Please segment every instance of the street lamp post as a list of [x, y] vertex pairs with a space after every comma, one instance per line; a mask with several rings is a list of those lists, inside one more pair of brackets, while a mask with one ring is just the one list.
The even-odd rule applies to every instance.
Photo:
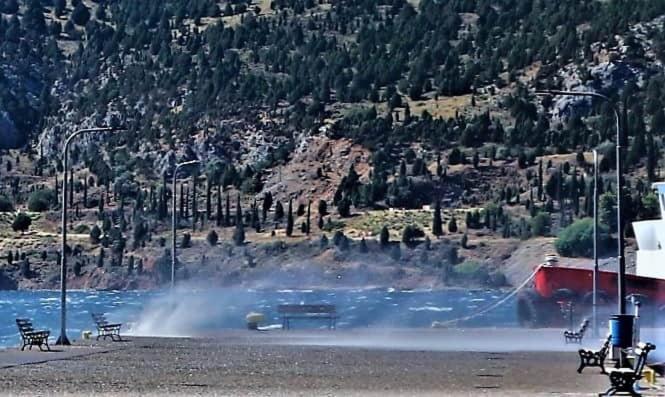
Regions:
[[175, 279], [176, 257], [176, 207], [177, 203], [176, 198], [176, 186], [177, 174], [180, 168], [191, 165], [201, 163], [197, 160], [192, 160], [177, 164], [173, 172], [172, 185], [172, 237], [171, 280], [171, 288], [175, 288]]
[[593, 336], [598, 337], [597, 306], [598, 279], [599, 277], [598, 250], [598, 155], [597, 150], [593, 149], [594, 175], [593, 209], [594, 229], [594, 241], [593, 250], [594, 260], [593, 283], [592, 304]]
[[61, 316], [60, 320], [61, 326], [60, 335], [56, 342], [56, 345], [69, 345], [71, 344], [66, 334], [66, 308], [67, 260], [66, 248], [67, 226], [67, 190], [68, 152], [69, 146], [75, 137], [85, 133], [101, 133], [118, 131], [124, 129], [119, 127], [101, 127], [99, 128], [91, 128], [78, 130], [69, 136], [65, 141], [63, 153], [62, 203], [62, 222], [61, 226], [62, 232], [61, 253], [60, 257], [61, 271]]
[[616, 152], [617, 206], [617, 238], [618, 242], [617, 249], [618, 271], [618, 310], [620, 315], [626, 315], [626, 295], [625, 272], [624, 241], [624, 229], [622, 213], [622, 192], [623, 188], [622, 171], [622, 138], [619, 114], [616, 107], [612, 103], [608, 96], [594, 92], [586, 91], [577, 92], [573, 91], [551, 90], [543, 90], [541, 91], [536, 91], [536, 95], [558, 96], [556, 95], [567, 96], [572, 96], [595, 97], [607, 102], [611, 107], [615, 117], [616, 127]]

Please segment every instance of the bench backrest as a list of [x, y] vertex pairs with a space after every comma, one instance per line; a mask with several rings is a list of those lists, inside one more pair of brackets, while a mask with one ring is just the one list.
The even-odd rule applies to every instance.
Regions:
[[648, 354], [651, 350], [655, 350], [656, 346], [650, 343], [639, 343], [637, 348], [633, 351], [637, 357], [637, 359], [634, 370], [636, 376], [641, 376], [644, 368], [646, 364]]
[[108, 324], [108, 323], [104, 314], [98, 313], [91, 313], [91, 315], [94, 321], [97, 325], [104, 325]]
[[278, 305], [278, 312], [282, 314], [332, 314], [336, 313], [336, 308], [334, 305], [322, 304], [310, 305], [288, 304]]
[[611, 341], [611, 333], [608, 333], [608, 335], [606, 339], [599, 352], [604, 355], [606, 355], [609, 349]]
[[34, 327], [29, 319], [16, 319], [16, 323], [20, 333], [23, 336], [25, 333], [34, 331]]

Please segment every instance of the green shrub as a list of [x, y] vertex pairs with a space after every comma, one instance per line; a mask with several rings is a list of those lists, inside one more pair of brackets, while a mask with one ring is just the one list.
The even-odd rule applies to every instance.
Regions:
[[47, 189], [37, 190], [30, 194], [28, 201], [28, 207], [29, 211], [36, 212], [41, 212], [48, 211], [52, 206], [56, 204], [56, 197], [54, 191]]
[[21, 212], [16, 215], [16, 216], [12, 224], [12, 229], [15, 231], [19, 231], [22, 233], [28, 230], [32, 222], [32, 219], [26, 214], [22, 212]]
[[484, 282], [489, 278], [489, 273], [485, 265], [475, 261], [467, 260], [458, 265], [454, 266], [454, 271], [457, 276], [461, 278], [468, 279], [478, 280], [479, 281]]
[[403, 230], [402, 237], [402, 241], [405, 245], [410, 246], [415, 245], [417, 239], [425, 236], [423, 230], [416, 226], [411, 225], [407, 225]]
[[[561, 231], [555, 243], [555, 247], [558, 253], [563, 256], [576, 257], [580, 256], [585, 257], [593, 257], [593, 218], [585, 218], [576, 221]], [[599, 224], [598, 230], [599, 234], [599, 251], [602, 251], [609, 243], [608, 227], [603, 224]]]
[[184, 233], [181, 240], [181, 244], [180, 247], [184, 249], [185, 248], [190, 248], [191, 246], [191, 235], [188, 233]]
[[79, 224], [81, 225], [77, 225], [74, 229], [74, 232], [78, 234], [86, 234], [90, 233], [90, 229], [87, 225]]
[[98, 225], [95, 224], [90, 231], [90, 241], [94, 244], [98, 244], [100, 240], [101, 234], [102, 236], [101, 230]]
[[550, 228], [550, 222], [551, 222], [549, 214], [541, 212], [536, 215], [531, 219], [530, 223], [532, 235], [541, 236], [545, 236], [549, 234]]
[[214, 231], [216, 230], [212, 230], [208, 233], [207, 238], [208, 243], [212, 246], [214, 246], [217, 244], [218, 240], [218, 234]]
[[3, 195], [0, 195], [0, 212], [13, 212], [14, 208], [12, 203], [10, 199]]

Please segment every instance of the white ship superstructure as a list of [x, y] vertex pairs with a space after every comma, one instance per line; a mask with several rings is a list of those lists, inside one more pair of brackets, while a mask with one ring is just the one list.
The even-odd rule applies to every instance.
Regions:
[[665, 181], [658, 183], [654, 183], [653, 187], [657, 194], [661, 215], [661, 219], [636, 222], [632, 223], [638, 247], [636, 258], [636, 267], [635, 274], [639, 276], [665, 279], [665, 248]]

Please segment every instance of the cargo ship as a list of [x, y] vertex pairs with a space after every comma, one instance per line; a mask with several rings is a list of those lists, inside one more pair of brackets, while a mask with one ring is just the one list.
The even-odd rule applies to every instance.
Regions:
[[[517, 298], [517, 315], [520, 325], [527, 327], [540, 327], [559, 326], [565, 324], [572, 313], [579, 318], [591, 314], [593, 299], [593, 269], [561, 266], [555, 255], [551, 255], [546, 258], [546, 262], [537, 269], [531, 287], [520, 291]], [[653, 187], [657, 194], [662, 219], [632, 222], [638, 247], [634, 274], [626, 274], [626, 295], [640, 302], [640, 317], [644, 324], [651, 324], [665, 317], [665, 236], [665, 183], [655, 183]], [[599, 271], [598, 280], [597, 305], [601, 308], [613, 313], [618, 295], [617, 273], [610, 271]]]

